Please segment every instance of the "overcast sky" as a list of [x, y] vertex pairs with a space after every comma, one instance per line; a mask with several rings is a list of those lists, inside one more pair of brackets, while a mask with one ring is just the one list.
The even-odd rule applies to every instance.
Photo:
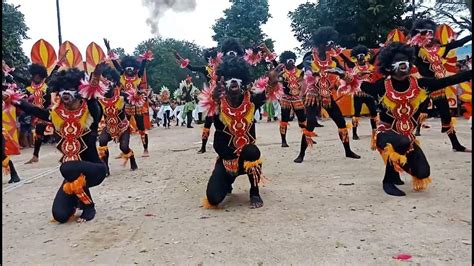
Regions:
[[[112, 47], [123, 47], [127, 53], [132, 53], [137, 44], [142, 41], [154, 37], [145, 21], [149, 14], [149, 10], [143, 6], [141, 0], [83, 0], [79, 1], [67, 0], [60, 0], [60, 5], [62, 36], [63, 41], [71, 41], [79, 48], [84, 58], [87, 45], [93, 41], [99, 44], [105, 50], [102, 40], [103, 36], [109, 39]], [[223, 16], [223, 10], [229, 7], [230, 3], [226, 0], [197, 0], [197, 5], [195, 10], [191, 12], [176, 13], [170, 10], [166, 12], [159, 25], [160, 32], [163, 37], [191, 41], [205, 47], [211, 47], [217, 45], [212, 39], [213, 32], [211, 28], [217, 18]], [[29, 28], [28, 35], [31, 39], [24, 41], [23, 48], [26, 54], [29, 56], [33, 43], [42, 38], [48, 41], [55, 47], [59, 47], [56, 12], [56, 0], [6, 0], [15, 5], [21, 5], [20, 10], [25, 16], [26, 23]], [[263, 28], [264, 32], [275, 41], [275, 49], [277, 53], [294, 48], [300, 45], [291, 32], [290, 21], [287, 16], [288, 12], [295, 9], [298, 5], [308, 0], [269, 0], [270, 10], [272, 17]]]

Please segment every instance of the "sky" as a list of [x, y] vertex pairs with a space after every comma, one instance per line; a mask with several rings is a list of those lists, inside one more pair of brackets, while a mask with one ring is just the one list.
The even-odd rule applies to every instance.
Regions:
[[[61, 23], [62, 40], [74, 43], [85, 57], [86, 46], [93, 41], [100, 45], [106, 51], [102, 41], [104, 37], [110, 40], [111, 47], [123, 47], [127, 53], [132, 53], [135, 47], [142, 41], [155, 37], [146, 23], [150, 11], [143, 5], [141, 0], [83, 0], [79, 1], [67, 0], [59, 0]], [[227, 0], [196, 0], [197, 4], [195, 11], [177, 13], [171, 10], [166, 11], [159, 24], [160, 35], [165, 38], [173, 38], [181, 40], [192, 41], [204, 47], [212, 47], [217, 45], [212, 39], [212, 26], [217, 19], [223, 16], [223, 10], [231, 6]], [[30, 39], [24, 41], [22, 46], [26, 54], [29, 55], [33, 44], [40, 39], [44, 39], [58, 49], [59, 45], [57, 25], [56, 0], [7, 0], [7, 2], [16, 5], [21, 5], [19, 9], [25, 16], [25, 21], [29, 29], [27, 33]], [[275, 51], [279, 53], [299, 47], [300, 43], [294, 38], [290, 25], [290, 20], [287, 16], [288, 12], [294, 10], [299, 4], [307, 2], [307, 0], [269, 0], [270, 13], [272, 17], [262, 28], [267, 35], [275, 41]]]

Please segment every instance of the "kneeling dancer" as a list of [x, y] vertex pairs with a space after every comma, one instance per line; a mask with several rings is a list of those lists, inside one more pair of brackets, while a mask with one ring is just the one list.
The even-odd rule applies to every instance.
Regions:
[[255, 110], [262, 106], [267, 97], [281, 89], [278, 85], [278, 71], [272, 71], [269, 76], [256, 81], [258, 85], [250, 89], [250, 74], [248, 65], [241, 57], [224, 56], [223, 62], [218, 67], [217, 74], [221, 79], [214, 90], [213, 99], [209, 99], [204, 106], [208, 111], [208, 115], [212, 115], [215, 129], [213, 146], [218, 155], [215, 167], [209, 180], [206, 193], [207, 197], [204, 202], [204, 208], [214, 208], [223, 201], [226, 195], [232, 191], [232, 185], [236, 177], [243, 174], [247, 174], [250, 182], [250, 200], [252, 208], [258, 208], [263, 206], [263, 201], [260, 196], [258, 187], [262, 174], [262, 162], [260, 156], [260, 151], [255, 144], [255, 129], [254, 118]]
[[428, 96], [430, 92], [472, 79], [470, 71], [462, 72], [452, 76], [438, 79], [432, 78], [417, 78], [410, 75], [410, 69], [413, 65], [414, 57], [414, 49], [401, 43], [392, 43], [381, 51], [379, 55], [379, 70], [388, 77], [373, 83], [363, 82], [360, 89], [380, 100], [380, 122], [377, 127], [376, 144], [386, 165], [385, 175], [383, 181], [383, 189], [387, 194], [395, 196], [405, 196], [404, 192], [398, 189], [395, 185], [403, 185], [399, 173], [404, 170], [413, 177], [412, 186], [415, 191], [424, 190], [431, 181], [430, 174], [430, 167], [418, 141], [413, 133], [417, 125], [420, 112], [420, 105]]
[[60, 97], [59, 103], [51, 110], [35, 106], [23, 100], [13, 103], [28, 114], [53, 123], [55, 130], [60, 137], [57, 147], [62, 154], [60, 172], [64, 179], [55, 197], [52, 208], [52, 213], [55, 220], [61, 223], [67, 222], [75, 213], [77, 206], [83, 210], [78, 222], [83, 222], [93, 219], [96, 213], [95, 207], [89, 188], [101, 184], [106, 175], [106, 166], [100, 159], [98, 155], [96, 145], [98, 125], [102, 116], [100, 107], [95, 97], [102, 89], [99, 85], [100, 72], [97, 68], [92, 75], [91, 84], [87, 84], [84, 80], [84, 72], [74, 68], [58, 72], [50, 82], [50, 86]]

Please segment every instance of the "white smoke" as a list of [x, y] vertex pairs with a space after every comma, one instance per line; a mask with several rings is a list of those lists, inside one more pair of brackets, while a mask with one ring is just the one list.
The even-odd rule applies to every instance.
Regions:
[[168, 9], [170, 9], [176, 12], [186, 12], [193, 11], [196, 7], [196, 0], [142, 0], [142, 4], [149, 9], [150, 13], [150, 17], [146, 19], [146, 23], [151, 27], [151, 33], [159, 36], [159, 29], [158, 25], [161, 18]]

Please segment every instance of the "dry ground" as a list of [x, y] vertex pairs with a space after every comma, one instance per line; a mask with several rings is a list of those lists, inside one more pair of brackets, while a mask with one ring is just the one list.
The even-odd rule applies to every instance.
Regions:
[[[392, 259], [396, 254], [405, 253], [413, 256], [409, 265], [467, 265], [471, 263], [472, 233], [472, 192], [471, 154], [452, 152], [447, 136], [440, 133], [440, 123], [438, 119], [427, 120], [433, 128], [423, 130], [420, 138], [431, 167], [433, 182], [426, 192], [412, 192], [410, 175], [401, 175], [407, 184], [401, 187], [407, 193], [407, 197], [394, 197], [384, 194], [381, 185], [384, 166], [379, 154], [369, 149], [370, 134], [368, 120], [364, 119], [359, 130], [360, 141], [350, 141], [354, 151], [362, 156], [361, 160], [348, 159], [343, 156], [343, 148], [338, 138], [335, 126], [331, 121], [324, 122], [325, 128], [317, 128], [317, 145], [308, 153], [304, 164], [292, 163], [298, 152], [300, 133], [296, 122], [291, 123], [288, 133], [290, 148], [282, 149], [279, 144], [278, 124], [265, 122], [257, 124], [258, 144], [264, 157], [264, 173], [269, 180], [261, 190], [265, 206], [260, 209], [248, 209], [248, 180], [243, 176], [238, 178], [234, 187], [234, 194], [225, 199], [225, 210], [209, 210], [201, 208], [200, 204], [216, 155], [208, 143], [208, 153], [196, 155], [200, 140], [200, 128], [155, 128], [150, 131], [150, 158], [138, 158], [139, 170], [132, 172], [120, 165], [120, 160], [111, 160], [111, 175], [99, 186], [91, 189], [97, 210], [96, 219], [84, 224], [71, 223], [60, 225], [51, 222], [51, 205], [61, 180], [58, 170], [59, 152], [51, 145], [44, 145], [40, 154], [40, 162], [33, 165], [22, 164], [31, 156], [32, 150], [25, 150], [21, 155], [12, 157], [22, 178], [22, 183], [7, 184], [8, 177], [3, 176], [3, 228], [3, 264], [8, 265], [54, 264], [59, 265], [113, 264], [220, 265], [224, 264], [267, 265], [283, 264], [304, 265], [394, 265], [405, 264]], [[472, 147], [470, 127], [464, 119], [460, 119], [457, 126], [459, 139], [468, 147]], [[131, 142], [137, 154], [141, 153], [139, 138], [134, 136]], [[114, 144], [111, 150], [112, 156], [118, 154], [118, 147]]]

